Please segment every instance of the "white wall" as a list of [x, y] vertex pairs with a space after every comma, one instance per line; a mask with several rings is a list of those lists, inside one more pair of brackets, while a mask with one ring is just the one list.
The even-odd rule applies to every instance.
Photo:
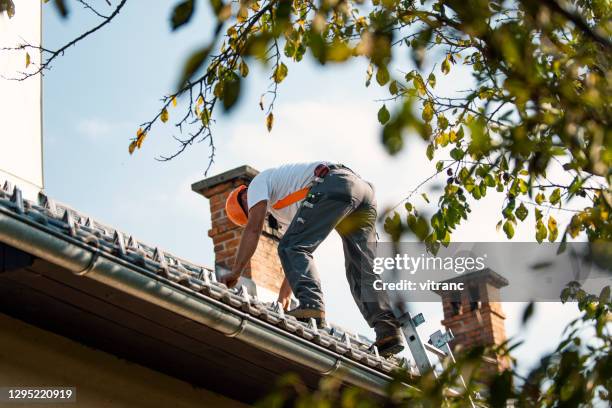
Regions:
[[[42, 148], [42, 120], [41, 75], [33, 77], [21, 82], [4, 79], [18, 77], [20, 72], [26, 71], [26, 51], [21, 50], [9, 52], [0, 50], [0, 183], [8, 180], [22, 189], [26, 197], [32, 197], [43, 187]], [[15, 47], [24, 41], [37, 45], [41, 42], [41, 0], [13, 0], [16, 8], [14, 17], [9, 19], [6, 12], [0, 13], [0, 47]], [[28, 70], [32, 70], [40, 61], [40, 54], [33, 50], [29, 50], [32, 64]]]

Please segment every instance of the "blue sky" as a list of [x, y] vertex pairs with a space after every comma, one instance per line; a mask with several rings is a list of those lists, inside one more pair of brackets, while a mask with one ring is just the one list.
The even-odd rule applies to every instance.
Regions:
[[[190, 190], [190, 183], [204, 178], [209, 152], [205, 143], [195, 145], [176, 160], [164, 163], [153, 160], [157, 155], [170, 153], [176, 147], [171, 137], [175, 131], [170, 124], [157, 127], [147, 138], [143, 148], [131, 157], [127, 147], [139, 124], [151, 118], [158, 110], [160, 97], [172, 90], [183, 60], [193, 49], [206, 43], [213, 27], [206, 8], [200, 7], [193, 23], [176, 33], [170, 33], [168, 18], [172, 2], [131, 0], [113, 23], [60, 57], [44, 78], [44, 150], [46, 191], [56, 199], [155, 246], [159, 246], [179, 256], [207, 265], [213, 264], [212, 244], [206, 234], [210, 226], [208, 203]], [[217, 154], [211, 175], [248, 163], [260, 170], [289, 161], [330, 160], [346, 163], [375, 184], [381, 209], [396, 203], [433, 171], [433, 165], [424, 158], [424, 144], [413, 137], [398, 157], [389, 157], [380, 146], [376, 114], [383, 94], [380, 88], [364, 88], [366, 63], [359, 61], [322, 70], [308, 55], [300, 65], [289, 64], [289, 76], [281, 85], [275, 112], [275, 127], [271, 134], [265, 130], [264, 115], [258, 108], [259, 97], [268, 87], [267, 73], [252, 66], [246, 90], [233, 114], [219, 116], [214, 130]], [[506, 304], [508, 333], [527, 339], [526, 345], [517, 350], [517, 356], [525, 367], [533, 363], [541, 353], [556, 344], [564, 324], [576, 315], [575, 306], [552, 304], [539, 305], [529, 328], [521, 328], [519, 320], [524, 304]], [[339, 240], [332, 236], [317, 252], [316, 259], [320, 266], [330, 319], [356, 331], [371, 334], [354, 305], [345, 281]], [[501, 204], [500, 197], [494, 195], [474, 205], [474, 218], [456, 232], [455, 239], [462, 241], [499, 241], [505, 238], [494, 230]], [[44, 7], [44, 45], [52, 49], [97, 21], [74, 5], [73, 16], [62, 22], [50, 5]], [[440, 304], [431, 303], [415, 306], [429, 318], [424, 333], [435, 331], [442, 317]], [[458, 69], [452, 76], [439, 78], [438, 87], [451, 91], [469, 86], [470, 78]], [[517, 230], [517, 240], [532, 241], [531, 229]]]

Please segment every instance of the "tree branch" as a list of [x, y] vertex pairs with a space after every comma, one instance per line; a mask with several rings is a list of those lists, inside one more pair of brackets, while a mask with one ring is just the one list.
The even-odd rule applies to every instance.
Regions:
[[116, 17], [127, 2], [127, 0], [121, 0], [111, 15], [110, 15], [103, 21], [89, 30], [83, 33], [56, 50], [52, 50], [28, 43], [27, 42], [16, 47], [7, 47], [0, 49], [0, 51], [9, 51], [29, 49], [34, 49], [39, 51], [43, 54], [49, 54], [49, 57], [40, 64], [36, 70], [32, 72], [22, 73], [23, 76], [19, 78], [6, 78], [12, 80], [22, 81], [41, 73], [44, 69], [49, 69], [52, 62], [59, 56], [63, 55], [66, 50], [102, 28], [109, 23]]

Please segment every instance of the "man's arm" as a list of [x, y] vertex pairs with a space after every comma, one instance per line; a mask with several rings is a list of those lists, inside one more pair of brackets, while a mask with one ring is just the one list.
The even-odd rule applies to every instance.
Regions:
[[257, 247], [267, 213], [267, 199], [256, 204], [249, 210], [248, 221], [242, 234], [234, 265], [231, 273], [221, 278], [221, 282], [226, 284], [230, 288], [236, 285], [240, 277], [243, 270], [253, 255]]

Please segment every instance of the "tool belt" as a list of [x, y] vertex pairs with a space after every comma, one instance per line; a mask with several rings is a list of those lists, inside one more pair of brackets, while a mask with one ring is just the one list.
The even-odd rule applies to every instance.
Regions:
[[[272, 208], [278, 210], [289, 206], [293, 204], [306, 198], [312, 186], [308, 186], [294, 192], [284, 197], [273, 204]], [[315, 177], [313, 181], [316, 183], [322, 182], [325, 177], [333, 170], [340, 169], [345, 169], [351, 171], [349, 168], [341, 164], [325, 164], [321, 163], [315, 168], [314, 173]]]

